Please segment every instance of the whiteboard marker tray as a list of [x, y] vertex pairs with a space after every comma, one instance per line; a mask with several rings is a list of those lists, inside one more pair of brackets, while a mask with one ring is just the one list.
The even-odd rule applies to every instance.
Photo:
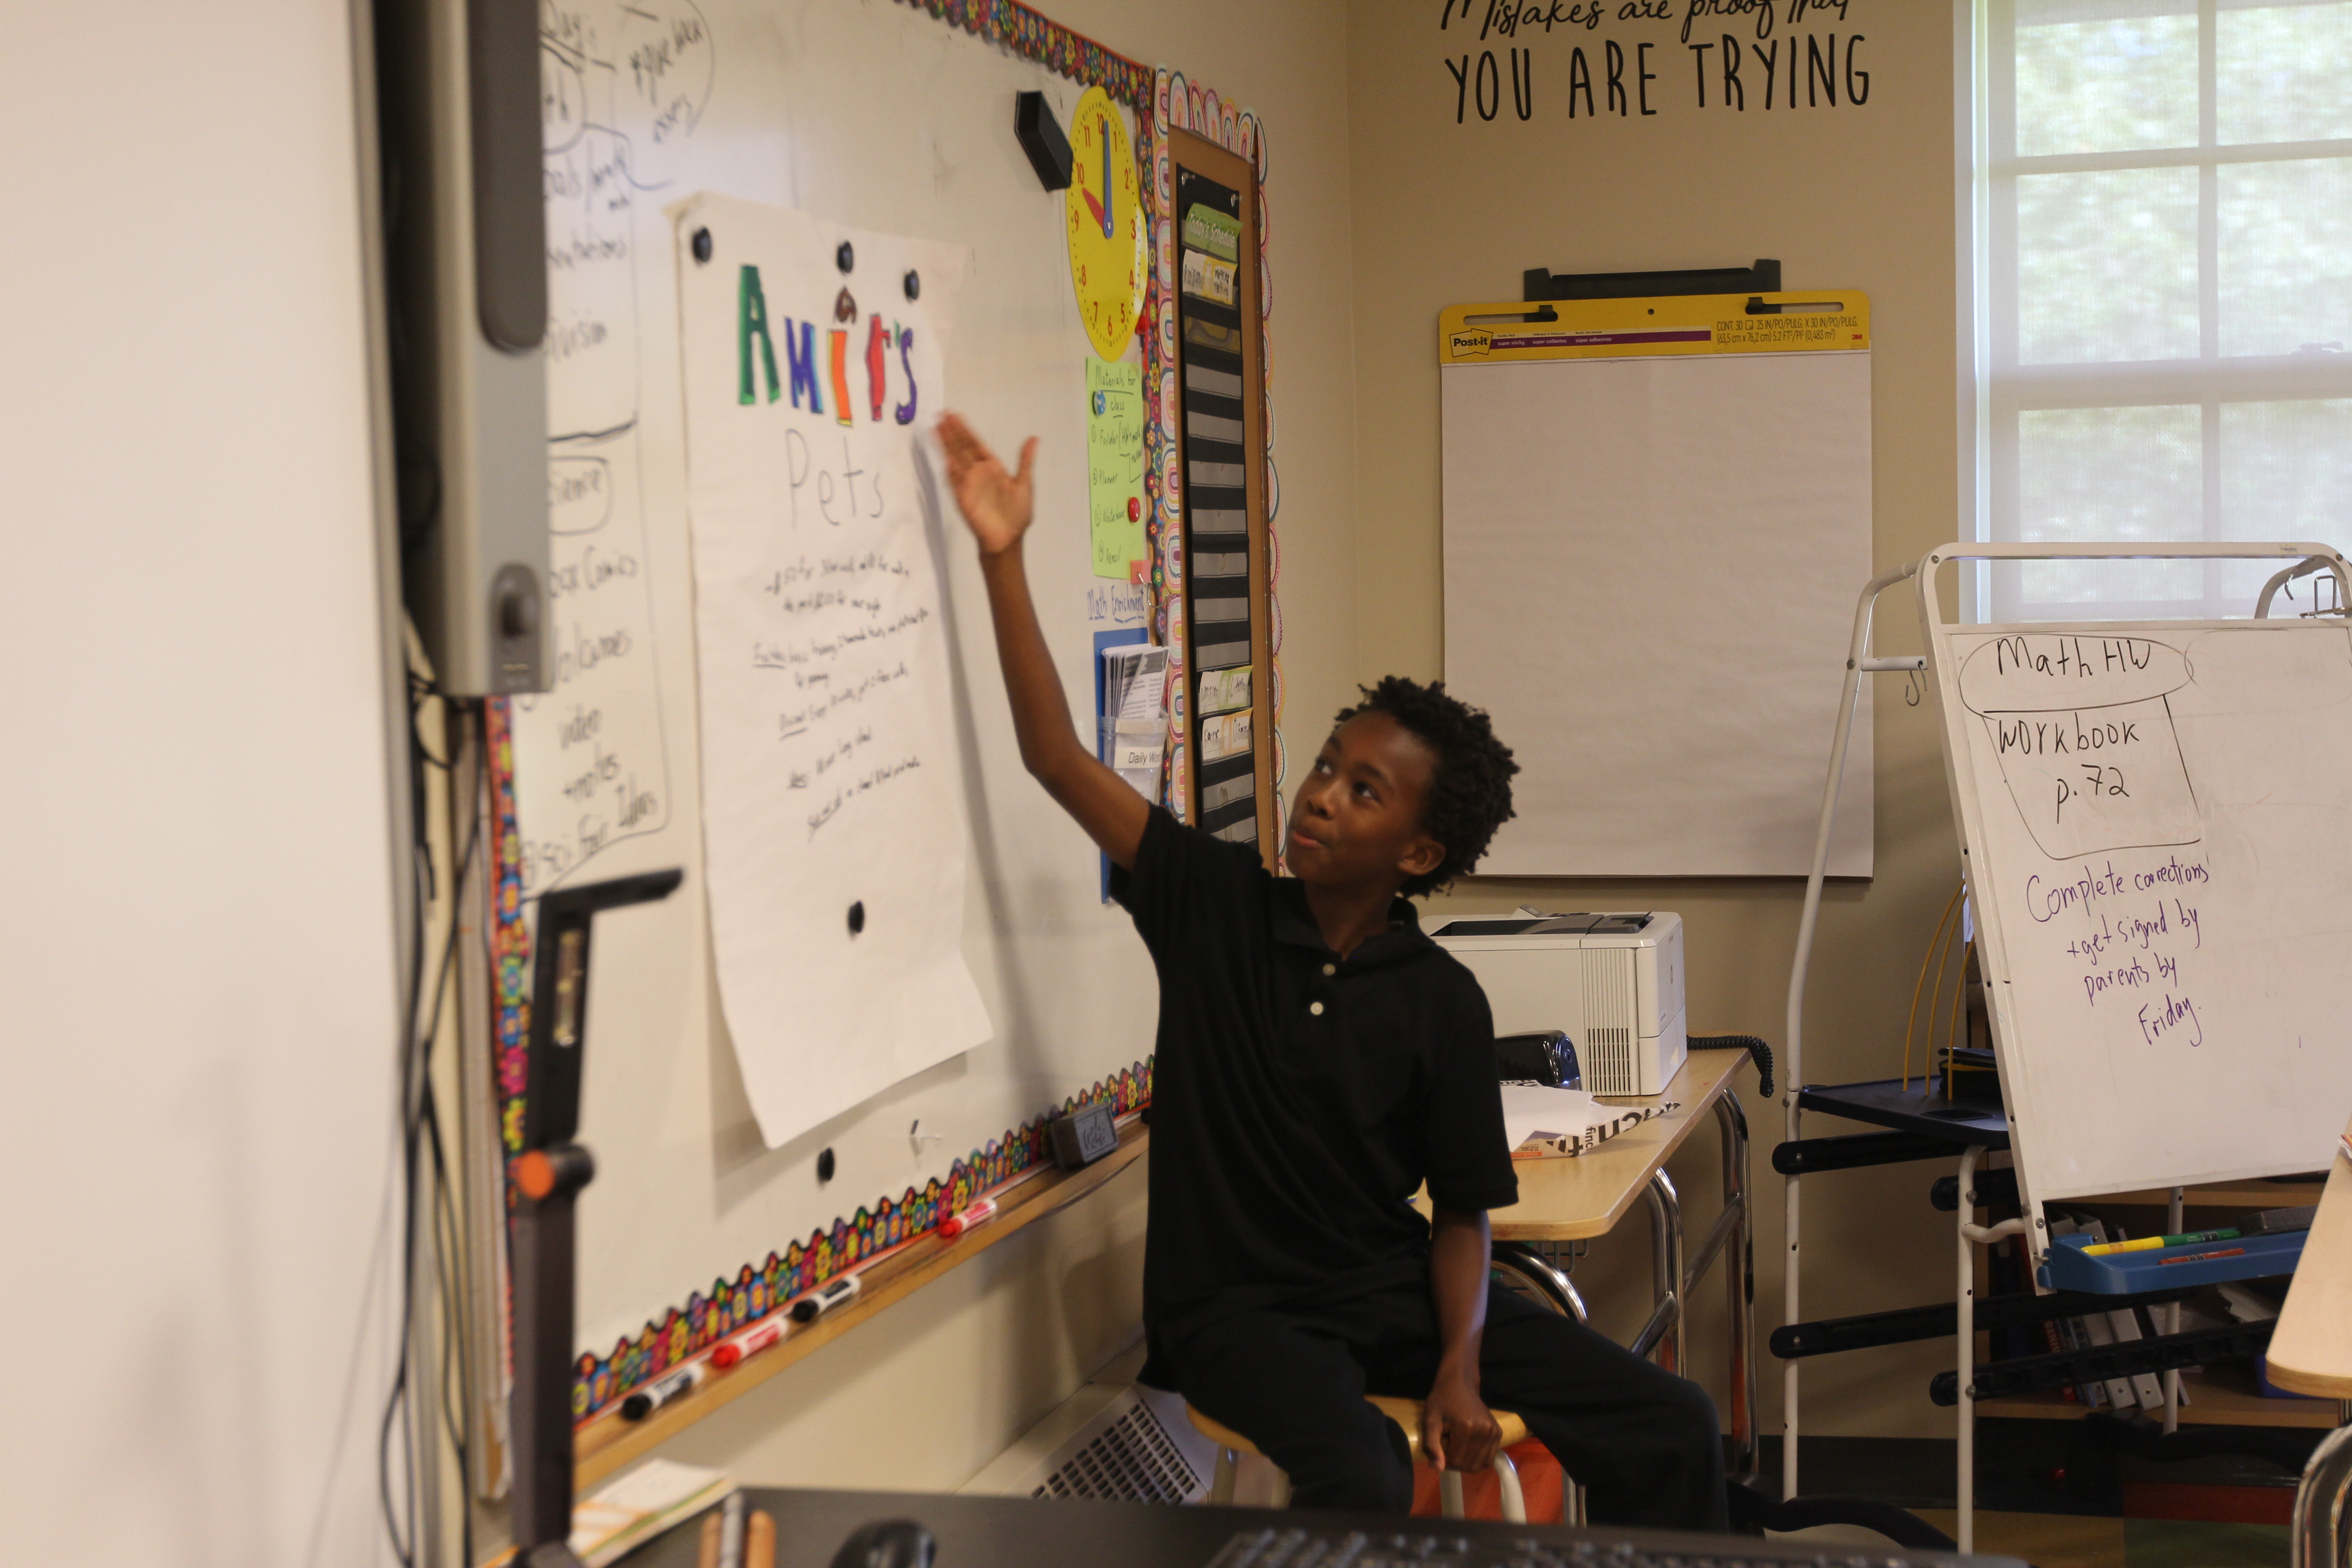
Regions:
[[2086, 1256], [2083, 1249], [2097, 1243], [2086, 1237], [2055, 1237], [2039, 1273], [2044, 1286], [2111, 1295], [2285, 1275], [2294, 1272], [2307, 1232], [2299, 1231], [2188, 1244], [2173, 1247]]

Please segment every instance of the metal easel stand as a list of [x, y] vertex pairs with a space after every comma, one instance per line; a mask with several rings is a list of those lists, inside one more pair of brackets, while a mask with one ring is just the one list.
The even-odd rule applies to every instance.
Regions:
[[2290, 1544], [2290, 1568], [2343, 1568], [2352, 1545], [2352, 1535], [2347, 1535], [2346, 1514], [2347, 1497], [2352, 1497], [2352, 1401], [2338, 1401], [2338, 1425], [2322, 1442], [2305, 1468], [2294, 1506]]
[[[1821, 814], [1794, 953], [1786, 1013], [1786, 1059], [1781, 1083], [1787, 1143], [1801, 1141], [1802, 1114], [1798, 1089], [1804, 1082], [1802, 1044], [1804, 987], [1817, 926], [1834, 819], [1862, 679], [1864, 674], [1924, 671], [1923, 657], [1875, 658], [1868, 651], [1876, 599], [1888, 589], [1915, 576], [1919, 563], [1912, 563], [1873, 578], [1859, 597], [1836, 721]], [[1785, 1225], [1784, 1322], [1801, 1322], [1801, 1174], [1790, 1173], [1785, 1178]], [[1800, 1359], [1789, 1359], [1783, 1369], [1783, 1437], [1781, 1494], [1784, 1500], [1799, 1497]]]
[[[1801, 1136], [1803, 992], [1817, 926], [1831, 839], [1863, 674], [1923, 672], [1927, 663], [1922, 656], [1880, 658], [1869, 651], [1877, 597], [1898, 584], [1917, 580], [1924, 628], [1931, 637], [1942, 622], [1934, 595], [1934, 569], [1946, 562], [2062, 559], [2222, 559], [2285, 558], [2289, 563], [2269, 579], [2259, 596], [2254, 617], [2266, 618], [2276, 595], [2294, 579], [2327, 570], [2336, 576], [2339, 606], [2352, 605], [2352, 575], [2332, 547], [2314, 542], [2157, 546], [2048, 543], [1951, 543], [1871, 579], [1859, 596], [1791, 972], [1786, 1021], [1788, 1058], [1783, 1087], [1786, 1141], [1796, 1144]], [[1971, 1143], [1960, 1154], [1958, 1215], [1957, 1533], [1960, 1552], [1973, 1551], [1974, 1261], [1970, 1247], [2025, 1231], [2025, 1215], [1988, 1227], [1973, 1224], [1976, 1167], [1984, 1151]], [[1791, 1171], [1785, 1177], [1787, 1251], [1784, 1288], [1785, 1322], [1801, 1324], [1801, 1172]], [[1799, 1496], [1799, 1359], [1784, 1365], [1782, 1496]], [[2167, 1431], [2177, 1425], [2178, 1373], [2167, 1375]], [[2352, 1478], [2352, 1439], [2346, 1439], [2339, 1468]]]

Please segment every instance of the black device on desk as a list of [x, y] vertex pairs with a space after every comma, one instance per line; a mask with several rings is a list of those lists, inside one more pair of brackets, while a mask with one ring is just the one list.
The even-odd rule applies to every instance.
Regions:
[[599, 911], [665, 898], [682, 883], [683, 871], [671, 869], [559, 889], [541, 896], [534, 941], [534, 971], [520, 1152], [511, 1169], [523, 1198], [512, 1215], [514, 1378], [509, 1414], [515, 1458], [510, 1520], [520, 1562], [530, 1568], [578, 1568], [570, 1547], [573, 1464], [571, 1386], [573, 1343], [575, 1203], [595, 1169], [589, 1151], [576, 1143], [587, 1011], [590, 947], [593, 919]]
[[[1939, 1568], [1964, 1563], [1990, 1568], [2024, 1568], [2013, 1559], [1912, 1550], [1662, 1531], [1452, 1521], [1380, 1515], [1087, 1500], [832, 1491], [750, 1488], [750, 1501], [777, 1520], [778, 1568], [1660, 1568], [1705, 1563], [1718, 1568]], [[626, 1568], [689, 1568], [698, 1562], [698, 1529], [690, 1522], [649, 1543], [626, 1560]]]
[[1580, 1089], [1583, 1087], [1575, 1043], [1564, 1031], [1549, 1030], [1497, 1037], [1496, 1043], [1497, 1066], [1501, 1079], [1507, 1082], [1527, 1082], [1551, 1088]]

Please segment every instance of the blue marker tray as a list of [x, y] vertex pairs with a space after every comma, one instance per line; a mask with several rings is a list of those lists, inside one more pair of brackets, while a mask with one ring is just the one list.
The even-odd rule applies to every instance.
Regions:
[[[2107, 1294], [2123, 1294], [2285, 1275], [2295, 1270], [2307, 1232], [2295, 1232], [2189, 1244], [2179, 1247], [2086, 1256], [2083, 1248], [2097, 1244], [2086, 1237], [2055, 1237], [2038, 1273], [2042, 1282], [2050, 1288]], [[2168, 1264], [2165, 1259], [2196, 1258], [2202, 1254], [2241, 1248], [2243, 1255]]]

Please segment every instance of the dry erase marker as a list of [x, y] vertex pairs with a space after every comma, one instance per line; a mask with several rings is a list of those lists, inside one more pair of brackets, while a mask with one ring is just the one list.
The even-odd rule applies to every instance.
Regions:
[[983, 1197], [976, 1200], [965, 1209], [941, 1221], [938, 1228], [942, 1239], [952, 1240], [958, 1238], [968, 1229], [994, 1218], [998, 1213], [998, 1204], [994, 1199]]
[[786, 1321], [781, 1313], [767, 1318], [719, 1346], [709, 1358], [713, 1366], [723, 1371], [731, 1368], [745, 1359], [776, 1344], [785, 1336]]
[[738, 1491], [730, 1495], [723, 1505], [719, 1558], [719, 1568], [743, 1568], [744, 1552], [746, 1542], [746, 1500], [743, 1493]]
[[623, 1418], [631, 1421], [640, 1420], [671, 1400], [697, 1386], [708, 1375], [706, 1367], [699, 1362], [683, 1366], [631, 1394], [622, 1402], [621, 1412]]
[[2169, 1258], [2158, 1260], [2160, 1265], [2184, 1264], [2244, 1256], [2246, 1250], [2242, 1247], [2232, 1247], [2177, 1258]]
[[825, 1312], [856, 1298], [860, 1289], [858, 1276], [851, 1275], [835, 1279], [793, 1303], [789, 1310], [793, 1321], [798, 1323], [808, 1323]]
[[2137, 1238], [2120, 1242], [2095, 1244], [2081, 1249], [2086, 1257], [2199, 1244], [2212, 1241], [2239, 1239], [2243, 1233], [2238, 1228], [2216, 1228], [2203, 1231]]

